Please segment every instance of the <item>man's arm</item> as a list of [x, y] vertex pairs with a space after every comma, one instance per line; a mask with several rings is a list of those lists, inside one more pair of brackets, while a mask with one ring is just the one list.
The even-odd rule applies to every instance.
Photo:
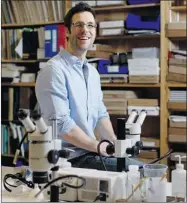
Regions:
[[[102, 138], [107, 139], [112, 142], [114, 142], [116, 140], [116, 136], [114, 132], [113, 127], [110, 120], [109, 115], [103, 101], [103, 93], [100, 85], [99, 92], [99, 115], [97, 125], [95, 130]], [[101, 84], [100, 79], [99, 80], [100, 83]]]
[[91, 137], [90, 137], [86, 134], [84, 132], [80, 127], [76, 126], [72, 128], [69, 132], [62, 134], [60, 134], [60, 138], [61, 137], [67, 142], [75, 146], [88, 150], [88, 151], [97, 152], [97, 149], [98, 141], [94, 139]]
[[96, 130], [100, 135], [102, 138], [110, 140], [112, 142], [113, 142], [117, 139], [112, 126], [111, 122], [109, 118], [104, 118], [100, 120], [99, 121], [97, 125]]

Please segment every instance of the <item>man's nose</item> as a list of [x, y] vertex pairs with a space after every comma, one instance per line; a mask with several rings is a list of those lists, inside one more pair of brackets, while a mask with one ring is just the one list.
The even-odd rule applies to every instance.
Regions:
[[87, 24], [83, 24], [82, 26], [82, 30], [89, 31], [88, 26]]

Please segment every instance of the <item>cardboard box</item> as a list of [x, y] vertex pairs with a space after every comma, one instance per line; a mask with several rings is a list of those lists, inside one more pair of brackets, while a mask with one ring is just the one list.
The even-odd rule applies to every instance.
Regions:
[[87, 57], [101, 58], [106, 59], [110, 59], [111, 58], [113, 53], [109, 52], [99, 51], [87, 51]]
[[186, 67], [179, 66], [173, 65], [169, 65], [169, 67], [168, 72], [171, 73], [184, 74], [186, 76], [187, 71]]
[[186, 30], [187, 26], [186, 27], [186, 22], [171, 22], [167, 24], [168, 31], [169, 30]]
[[177, 135], [169, 134], [168, 139], [169, 142], [180, 143], [186, 143], [187, 142], [187, 138], [186, 135]]
[[159, 76], [155, 75], [153, 76], [147, 75], [149, 76], [130, 76], [129, 74], [129, 82], [132, 83], [145, 83], [143, 84], [147, 83], [154, 84], [156, 83], [159, 83]]
[[141, 150], [139, 156], [138, 154], [138, 158], [154, 159], [158, 158], [158, 152], [157, 151], [153, 151], [149, 150], [151, 151]]
[[146, 148], [144, 147], [148, 147], [151, 148], [149, 147], [158, 148], [160, 147], [160, 140], [155, 138], [142, 137], [140, 138], [143, 143], [143, 147]]
[[187, 83], [187, 79], [186, 75], [182, 74], [175, 73], [169, 72], [166, 77], [166, 80], [170, 82], [170, 81], [183, 83]]
[[131, 99], [129, 100], [128, 101], [128, 105], [131, 106], [159, 106], [159, 100], [157, 99]]
[[120, 111], [118, 110], [108, 110], [108, 113], [111, 115], [127, 115], [127, 110]]
[[169, 123], [169, 127], [178, 128], [187, 128], [187, 123], [185, 122], [180, 121], [182, 122], [175, 122], [170, 120]]
[[151, 163], [149, 162], [153, 161], [153, 159], [141, 158], [135, 158], [135, 160], [145, 163]]
[[187, 109], [187, 104], [184, 102], [168, 102], [168, 106], [167, 104], [168, 108], [168, 109], [173, 110], [178, 110], [181, 111], [179, 110], [186, 111]]
[[88, 50], [94, 51], [98, 51], [111, 52], [111, 53], [116, 52], [115, 48], [113, 46], [101, 44], [93, 44], [92, 48]]
[[186, 60], [187, 59], [177, 58], [169, 58], [169, 65], [171, 65], [182, 66], [186, 68], [186, 63], [187, 65]]
[[178, 136], [182, 135], [185, 135], [186, 137], [187, 129], [185, 128], [177, 128], [169, 127], [168, 132], [170, 135], [180, 135]]

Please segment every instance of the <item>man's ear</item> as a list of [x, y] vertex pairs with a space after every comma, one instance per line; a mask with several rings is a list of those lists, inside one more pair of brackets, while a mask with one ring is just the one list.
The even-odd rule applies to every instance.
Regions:
[[66, 37], [67, 41], [68, 41], [70, 33], [68, 29], [66, 31]]

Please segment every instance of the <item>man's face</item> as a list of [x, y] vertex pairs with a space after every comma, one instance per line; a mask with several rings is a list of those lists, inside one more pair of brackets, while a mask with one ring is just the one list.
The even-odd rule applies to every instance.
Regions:
[[68, 32], [69, 41], [72, 51], [74, 54], [79, 53], [83, 54], [84, 53], [90, 48], [91, 48], [96, 36], [96, 24], [95, 20], [93, 16], [90, 12], [85, 11], [85, 12], [76, 13], [72, 18], [72, 23], [70, 28], [71, 32], [71, 33]]

